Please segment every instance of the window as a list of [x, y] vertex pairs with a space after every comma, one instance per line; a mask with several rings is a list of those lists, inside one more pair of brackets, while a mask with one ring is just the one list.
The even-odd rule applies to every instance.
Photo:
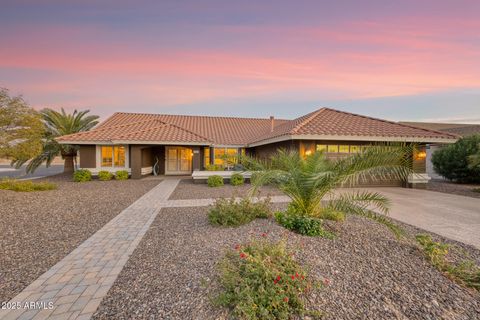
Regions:
[[327, 148], [327, 152], [332, 153], [338, 153], [338, 145], [328, 145]]
[[349, 145], [339, 145], [338, 150], [339, 153], [349, 153]]
[[327, 150], [327, 146], [325, 145], [316, 145], [316, 151], [321, 151], [326, 152]]
[[111, 167], [113, 163], [113, 147], [109, 146], [103, 146], [101, 147], [102, 167]]
[[117, 167], [125, 167], [125, 147], [121, 146], [116, 146], [112, 149], [114, 149], [114, 166]]
[[204, 167], [208, 165], [210, 165], [210, 148], [208, 147], [204, 147]]
[[215, 148], [214, 151], [214, 164], [217, 165], [223, 165], [224, 163], [225, 153], [225, 149], [223, 148]]
[[238, 162], [238, 149], [236, 148], [214, 148], [214, 161], [215, 165], [229, 166], [233, 166], [234, 164]]
[[101, 166], [104, 167], [125, 167], [125, 147], [123, 146], [102, 146], [101, 149]]
[[354, 145], [350, 146], [350, 152], [353, 153], [359, 153], [361, 149], [361, 147], [357, 145]]

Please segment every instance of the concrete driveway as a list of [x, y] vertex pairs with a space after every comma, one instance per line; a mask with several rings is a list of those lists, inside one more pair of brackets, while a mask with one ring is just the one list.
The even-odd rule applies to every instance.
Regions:
[[369, 190], [380, 192], [392, 200], [392, 208], [389, 215], [395, 219], [418, 227], [431, 232], [480, 248], [480, 199], [468, 197], [424, 190], [400, 188], [369, 188]]
[[0, 165], [0, 178], [10, 178], [27, 179], [38, 178], [58, 174], [63, 172], [63, 164], [52, 164], [48, 169], [45, 165], [41, 165], [33, 174], [27, 174], [26, 172], [25, 165], [18, 169], [13, 168], [8, 165]]

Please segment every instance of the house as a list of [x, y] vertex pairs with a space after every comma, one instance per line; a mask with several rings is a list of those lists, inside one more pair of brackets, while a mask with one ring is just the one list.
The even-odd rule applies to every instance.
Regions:
[[[429, 130], [434, 130], [457, 135], [460, 137], [464, 137], [477, 134], [480, 134], [480, 124], [471, 124], [449, 123], [442, 123], [420, 122], [400, 122], [398, 123], [413, 126]], [[441, 148], [443, 144], [434, 143], [426, 145], [426, 173], [431, 177], [437, 179], [445, 179], [434, 171], [432, 162], [431, 161], [433, 153], [437, 150]]]
[[[101, 170], [128, 170], [133, 178], [138, 178], [151, 173], [155, 162], [159, 166], [160, 174], [171, 175], [186, 175], [212, 164], [221, 165], [238, 154], [243, 153], [265, 158], [280, 148], [296, 149], [303, 155], [307, 155], [317, 150], [324, 150], [328, 157], [334, 158], [357, 152], [363, 147], [380, 142], [396, 142], [419, 143], [420, 149], [414, 157], [414, 168], [419, 174], [410, 183], [425, 182], [428, 178], [425, 174], [425, 145], [431, 143], [442, 144], [456, 142], [458, 135], [426, 129], [327, 108], [322, 108], [294, 120], [276, 119], [272, 116], [268, 119], [154, 114], [128, 113], [116, 113], [92, 130], [60, 137], [58, 143], [80, 145], [80, 167], [88, 169], [95, 173]], [[403, 182], [393, 181], [390, 184], [397, 185]]]

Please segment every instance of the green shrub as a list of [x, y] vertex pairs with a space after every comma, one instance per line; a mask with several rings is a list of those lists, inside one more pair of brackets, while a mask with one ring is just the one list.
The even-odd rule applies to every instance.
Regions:
[[255, 240], [243, 246], [236, 246], [236, 250], [230, 249], [219, 263], [220, 283], [223, 291], [216, 297], [215, 302], [220, 305], [230, 308], [234, 318], [241, 319], [290, 319], [294, 316], [301, 318], [305, 315], [319, 316], [318, 312], [310, 312], [305, 310], [304, 301], [310, 291], [319, 285], [311, 280], [304, 269], [294, 260], [293, 255], [286, 247], [286, 240], [271, 244], [267, 239]]
[[270, 202], [270, 198], [254, 203], [247, 198], [244, 198], [237, 202], [233, 197], [229, 199], [218, 199], [210, 209], [208, 215], [208, 220], [212, 225], [223, 226], [239, 226], [248, 223], [256, 218], [267, 218], [271, 215]]
[[455, 264], [446, 259], [449, 252], [452, 248], [450, 245], [433, 241], [430, 235], [424, 234], [416, 235], [416, 239], [426, 257], [439, 271], [444, 272], [450, 275], [452, 279], [459, 283], [477, 290], [480, 291], [480, 267], [475, 264], [473, 260], [463, 260]]
[[338, 222], [343, 222], [345, 219], [345, 215], [343, 212], [332, 210], [323, 210], [320, 217], [323, 219], [330, 220]]
[[0, 189], [21, 192], [44, 191], [57, 189], [57, 185], [49, 182], [33, 182], [28, 180], [24, 180], [20, 181], [15, 179], [2, 179], [0, 182]]
[[216, 187], [223, 186], [224, 184], [223, 177], [222, 177], [218, 175], [214, 175], [209, 177], [208, 176], [207, 183], [209, 187]]
[[276, 212], [275, 217], [276, 221], [285, 228], [300, 234], [308, 236], [319, 236], [327, 238], [333, 238], [336, 236], [334, 234], [325, 230], [322, 225], [322, 221], [319, 219], [296, 214], [286, 211], [288, 212]]
[[115, 172], [115, 179], [118, 180], [127, 180], [129, 178], [129, 174], [127, 170], [120, 170]]
[[98, 176], [99, 180], [104, 181], [108, 181], [112, 179], [113, 178], [113, 174], [111, 172], [107, 171], [100, 171], [98, 174]]
[[436, 172], [441, 175], [450, 180], [462, 183], [476, 182], [480, 182], [480, 166], [474, 167], [470, 166], [469, 158], [479, 152], [480, 152], [480, 135], [476, 135], [463, 138], [457, 141], [456, 143], [448, 145], [434, 152], [432, 159], [432, 163]]
[[478, 193], [480, 193], [480, 188], [473, 188], [472, 191]]
[[244, 185], [244, 178], [242, 174], [238, 173], [233, 173], [230, 179], [230, 184], [234, 186]]
[[76, 182], [82, 182], [91, 181], [92, 179], [92, 174], [89, 170], [85, 169], [81, 169], [76, 171], [75, 171], [73, 175], [73, 180]]
[[206, 170], [209, 171], [224, 171], [224, 170], [223, 166], [219, 165], [211, 164], [207, 164], [205, 167]]

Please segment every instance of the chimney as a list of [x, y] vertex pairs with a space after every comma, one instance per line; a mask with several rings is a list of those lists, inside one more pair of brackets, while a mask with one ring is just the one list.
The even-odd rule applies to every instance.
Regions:
[[275, 119], [274, 121], [274, 116], [270, 116], [271, 126], [271, 131], [272, 133], [274, 129], [274, 125]]

